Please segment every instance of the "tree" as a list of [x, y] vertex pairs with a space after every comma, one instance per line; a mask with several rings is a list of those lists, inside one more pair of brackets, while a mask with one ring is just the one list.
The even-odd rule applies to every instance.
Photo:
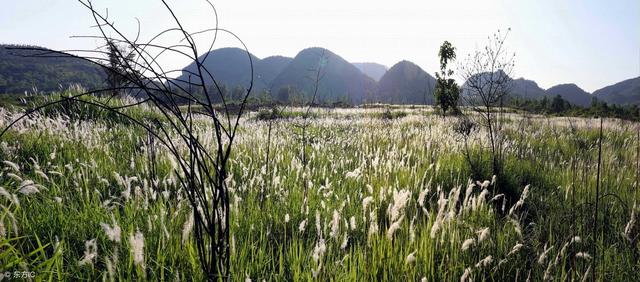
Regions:
[[453, 78], [451, 78], [454, 72], [450, 69], [447, 70], [447, 64], [456, 59], [455, 49], [449, 41], [445, 41], [441, 46], [438, 54], [440, 58], [440, 68], [441, 72], [436, 74], [437, 82], [436, 80], [435, 95], [436, 103], [441, 109], [444, 116], [449, 109], [457, 113], [458, 109], [457, 106], [459, 98], [460, 89]]
[[477, 112], [480, 119], [480, 124], [486, 128], [488, 136], [492, 158], [492, 171], [494, 175], [500, 176], [502, 169], [503, 148], [505, 139], [502, 133], [501, 115], [503, 114], [504, 98], [510, 93], [512, 80], [510, 75], [513, 71], [515, 54], [509, 53], [505, 50], [504, 42], [510, 30], [503, 34], [499, 31], [490, 38], [487, 46], [468, 56], [465, 63], [460, 66], [461, 78], [466, 81], [463, 95], [465, 102]]
[[564, 111], [565, 111], [566, 107], [565, 106], [565, 101], [560, 95], [556, 95], [553, 99], [551, 105], [551, 111], [554, 113], [560, 113]]
[[139, 74], [138, 67], [134, 65], [135, 59], [135, 53], [127, 48], [121, 45], [117, 44], [115, 40], [107, 37], [106, 42], [106, 49], [108, 60], [108, 68], [105, 69], [107, 76], [107, 82], [108, 86], [111, 90], [113, 96], [116, 96], [122, 93], [122, 88], [125, 87], [127, 81], [130, 81], [127, 76]]
[[279, 89], [277, 94], [276, 99], [278, 102], [285, 103], [289, 102], [290, 98], [290, 95], [292, 91], [291, 86], [287, 86]]

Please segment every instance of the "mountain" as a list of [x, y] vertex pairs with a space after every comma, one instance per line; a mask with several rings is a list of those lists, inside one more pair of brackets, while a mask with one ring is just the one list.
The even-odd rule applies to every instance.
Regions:
[[270, 85], [273, 80], [276, 76], [282, 72], [282, 71], [293, 59], [288, 57], [278, 56], [272, 56], [263, 59], [257, 62], [255, 66], [256, 71], [258, 75], [257, 77], [266, 85]]
[[307, 98], [312, 95], [315, 85], [316, 69], [321, 65], [321, 78], [318, 85], [318, 92], [317, 101], [331, 101], [346, 100], [355, 104], [361, 103], [369, 93], [375, 93], [376, 82], [371, 78], [362, 73], [359, 69], [339, 56], [328, 50], [316, 47], [302, 50], [295, 57], [272, 82], [272, 87], [273, 91], [277, 91], [282, 88], [289, 86], [293, 87], [298, 91], [302, 91]]
[[462, 96], [463, 102], [468, 103], [472, 101], [476, 101], [473, 103], [479, 103], [479, 97], [474, 97], [477, 95], [477, 91], [470, 86], [470, 83], [475, 83], [477, 87], [481, 86], [486, 88], [485, 91], [490, 91], [489, 87], [493, 88], [492, 92], [498, 91], [495, 89], [499, 83], [500, 91], [508, 90], [508, 94], [504, 96], [504, 100], [507, 101], [514, 97], [524, 99], [542, 99], [545, 95], [545, 91], [538, 86], [536, 82], [522, 78], [514, 79], [510, 78], [506, 73], [501, 70], [499, 70], [493, 73], [489, 72], [480, 73], [472, 75], [462, 86], [463, 91]]
[[372, 78], [376, 81], [379, 81], [381, 77], [385, 74], [388, 69], [386, 66], [376, 63], [371, 63], [365, 62], [363, 63], [353, 63], [354, 67], [355, 66], [362, 72], [366, 75]]
[[565, 100], [574, 105], [585, 107], [589, 107], [591, 104], [593, 96], [576, 85], [574, 84], [561, 84], [552, 87], [546, 90], [546, 94], [551, 98], [559, 95]]
[[31, 91], [35, 88], [41, 92], [46, 92], [57, 91], [61, 88], [67, 88], [72, 85], [79, 84], [88, 89], [95, 89], [103, 86], [106, 78], [106, 73], [99, 67], [89, 62], [74, 57], [52, 58], [32, 57], [37, 54], [42, 54], [43, 51], [21, 50], [11, 50], [7, 48], [42, 48], [34, 46], [0, 45], [0, 94], [10, 93], [11, 94], [20, 94], [26, 91]]
[[[197, 58], [202, 64], [211, 74], [215, 80], [219, 85], [248, 87], [251, 80], [251, 65], [249, 59], [250, 56], [254, 67], [254, 88], [264, 88], [266, 83], [256, 78], [259, 76], [256, 72], [260, 59], [252, 54], [248, 54], [245, 50], [238, 48], [220, 48], [212, 51]], [[197, 66], [194, 61], [183, 69], [183, 73], [178, 79], [189, 82], [189, 72], [197, 73]], [[213, 84], [213, 80], [206, 74], [203, 74], [205, 78], [205, 84], [209, 85]], [[196, 78], [192, 77], [192, 81]]]
[[378, 85], [378, 91], [376, 97], [378, 101], [386, 103], [405, 104], [433, 104], [433, 91], [435, 87], [435, 79], [430, 75], [414, 63], [407, 61], [401, 61], [390, 68], [381, 78]]
[[640, 77], [635, 77], [637, 78], [628, 79], [610, 86], [605, 87], [594, 92], [593, 91], [593, 96], [600, 100], [608, 103], [619, 104], [640, 104]]
[[520, 78], [512, 80], [511, 85], [511, 95], [519, 97], [525, 99], [541, 99], [546, 96], [545, 90], [539, 87], [535, 81], [529, 80], [523, 78]]

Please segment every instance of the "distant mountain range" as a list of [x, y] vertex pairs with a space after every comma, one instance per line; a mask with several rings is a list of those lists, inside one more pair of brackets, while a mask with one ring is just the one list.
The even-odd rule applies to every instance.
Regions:
[[[290, 87], [308, 96], [313, 92], [315, 71], [321, 65], [321, 79], [318, 85], [317, 101], [345, 101], [355, 104], [366, 102], [379, 102], [401, 104], [433, 104], [433, 90], [435, 86], [435, 78], [412, 62], [402, 61], [389, 68], [378, 63], [350, 63], [338, 55], [326, 49], [316, 47], [303, 50], [294, 57], [272, 56], [261, 59], [239, 48], [223, 48], [214, 50], [199, 58], [215, 78], [217, 83], [229, 87], [247, 87], [251, 80], [249, 57], [254, 65], [254, 87], [255, 93], [262, 91], [273, 94], [286, 87]], [[31, 58], [22, 53], [5, 49], [16, 45], [0, 45], [0, 93], [22, 93], [36, 88], [40, 91], [55, 91], [73, 84], [80, 84], [90, 89], [104, 85], [105, 77], [104, 71], [87, 62], [73, 58]], [[560, 84], [544, 90], [534, 81], [523, 78], [513, 79], [511, 93], [514, 97], [530, 99], [552, 98], [559, 95], [570, 103], [582, 106], [589, 106], [594, 97], [601, 101], [614, 104], [640, 104], [640, 76], [602, 88], [590, 94], [574, 84]], [[189, 81], [189, 73], [196, 69], [195, 62], [185, 67], [178, 79]], [[206, 79], [205, 84], [212, 85], [211, 79]]]

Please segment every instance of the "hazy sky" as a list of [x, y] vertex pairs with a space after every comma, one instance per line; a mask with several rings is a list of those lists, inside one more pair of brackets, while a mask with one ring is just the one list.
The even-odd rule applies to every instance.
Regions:
[[[294, 56], [302, 49], [313, 46], [326, 47], [351, 62], [377, 62], [390, 66], [404, 59], [413, 61], [431, 74], [438, 69], [437, 49], [444, 40], [452, 41], [460, 58], [484, 45], [488, 36], [500, 29], [512, 29], [506, 43], [509, 50], [516, 53], [515, 77], [523, 77], [537, 81], [542, 88], [548, 88], [556, 84], [573, 82], [589, 92], [625, 79], [640, 76], [640, 1], [636, 0], [517, 0], [477, 0], [355, 1], [341, 0], [305, 1], [299, 0], [265, 1], [221, 0], [213, 2], [218, 11], [220, 27], [232, 30], [244, 40], [252, 53], [261, 58], [272, 55]], [[74, 0], [3, 0], [0, 16], [0, 43], [36, 44], [56, 49], [94, 48], [100, 43], [96, 40], [70, 39], [70, 35], [90, 35], [96, 32], [89, 27], [93, 22], [86, 9]], [[93, 4], [103, 10], [109, 8], [109, 17], [130, 36], [135, 36], [136, 24], [134, 17], [140, 18], [143, 39], [165, 28], [172, 27], [173, 22], [159, 0], [94, 0]], [[201, 0], [168, 0], [188, 29], [197, 30], [212, 27], [214, 18], [208, 6]], [[177, 58], [167, 58], [164, 62], [173, 67], [183, 67], [187, 62]], [[227, 36], [219, 41], [218, 47], [238, 46]]]

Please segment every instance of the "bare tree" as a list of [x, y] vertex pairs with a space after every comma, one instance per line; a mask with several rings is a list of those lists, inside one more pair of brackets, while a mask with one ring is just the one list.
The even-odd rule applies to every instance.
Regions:
[[504, 43], [510, 30], [504, 33], [499, 31], [489, 38], [487, 46], [469, 55], [459, 68], [459, 73], [465, 82], [463, 86], [463, 97], [465, 104], [473, 109], [480, 118], [480, 124], [486, 128], [490, 145], [490, 149], [492, 156], [492, 173], [499, 176], [502, 171], [502, 166], [504, 139], [502, 131], [503, 108], [505, 99], [511, 90], [511, 76], [514, 66], [515, 54], [507, 52]]
[[[127, 49], [115, 48], [108, 50], [77, 50], [55, 51], [38, 48], [17, 48], [31, 53], [27, 56], [46, 58], [55, 57], [71, 57], [90, 62], [104, 69], [121, 83], [64, 97], [59, 100], [42, 104], [27, 111], [0, 132], [0, 138], [15, 124], [33, 113], [54, 105], [71, 102], [87, 104], [118, 115], [145, 129], [149, 136], [149, 143], [153, 142], [165, 147], [178, 164], [174, 172], [181, 189], [175, 193], [185, 193], [193, 211], [195, 243], [201, 266], [209, 281], [222, 280], [231, 280], [229, 260], [230, 256], [229, 234], [230, 218], [229, 195], [226, 180], [228, 176], [227, 167], [240, 119], [253, 86], [252, 78], [243, 96], [239, 107], [234, 114], [222, 96], [222, 105], [213, 104], [211, 95], [221, 95], [220, 87], [211, 72], [203, 65], [215, 43], [218, 33], [226, 33], [238, 40], [244, 46], [250, 66], [251, 77], [253, 78], [253, 62], [245, 45], [235, 34], [219, 27], [215, 7], [207, 0], [202, 0], [211, 7], [215, 26], [209, 29], [192, 32], [186, 30], [179, 19], [166, 1], [161, 0], [174, 26], [162, 31], [144, 43], [139, 40], [140, 31], [135, 39], [125, 36], [107, 16], [97, 11], [90, 0], [77, 0], [80, 4], [87, 8], [94, 20], [98, 35], [80, 37], [101, 40], [123, 46]], [[195, 62], [196, 70], [166, 70], [157, 60], [168, 53]], [[158, 110], [162, 117], [147, 119], [132, 117], [124, 110], [144, 103]], [[194, 118], [211, 120], [213, 126], [214, 144], [206, 143], [207, 138], [195, 127]], [[116, 106], [108, 101], [120, 92], [133, 96], [137, 101], [124, 105]], [[211, 35], [209, 43], [203, 54], [196, 44], [195, 36]], [[180, 39], [178, 43], [169, 46], [156, 43], [158, 39], [172, 34]], [[188, 73], [189, 80], [171, 78], [172, 74], [177, 72]], [[101, 100], [100, 93], [112, 93], [111, 97]], [[204, 82], [212, 81], [214, 86], [211, 90]], [[155, 153], [150, 153], [150, 160], [155, 161]], [[96, 99], [82, 99], [88, 96], [96, 96]], [[115, 68], [110, 59], [118, 62]], [[199, 91], [205, 95], [195, 95]], [[217, 93], [208, 93], [215, 89]]]

